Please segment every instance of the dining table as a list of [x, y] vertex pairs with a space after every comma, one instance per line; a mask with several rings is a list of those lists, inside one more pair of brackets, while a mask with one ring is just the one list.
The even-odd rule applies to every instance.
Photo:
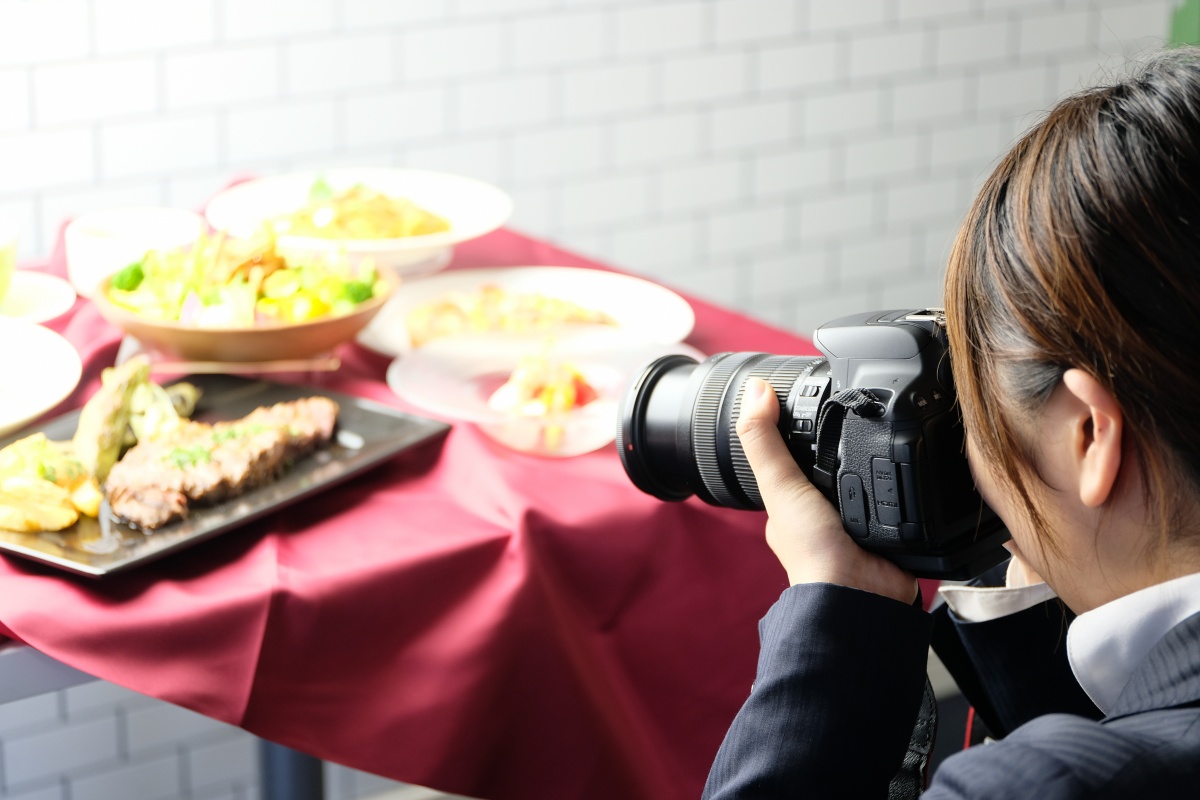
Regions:
[[[613, 446], [569, 458], [546, 458], [504, 448], [470, 424], [454, 423], [447, 433], [342, 482], [163, 559], [96, 579], [11, 555], [0, 556], [0, 633], [76, 670], [228, 723], [301, 753], [401, 781], [486, 800], [671, 800], [698, 797], [726, 729], [752, 686], [758, 649], [757, 623], [788, 583], [764, 539], [765, 514], [715, 507], [698, 500], [665, 503], [636, 489]], [[686, 342], [705, 354], [746, 350], [815, 355], [809, 339], [683, 292], [695, 312], [695, 325]], [[46, 419], [77, 409], [99, 388], [102, 370], [115, 362], [124, 336], [81, 297], [70, 311], [47, 324], [75, 346], [84, 364], [80, 384]], [[615, 268], [507, 227], [457, 246], [448, 269], [542, 265], [608, 270]], [[384, 380], [392, 357], [351, 342], [338, 348], [339, 370], [294, 379], [411, 412]], [[65, 276], [62, 236], [47, 260], [26, 267]]]

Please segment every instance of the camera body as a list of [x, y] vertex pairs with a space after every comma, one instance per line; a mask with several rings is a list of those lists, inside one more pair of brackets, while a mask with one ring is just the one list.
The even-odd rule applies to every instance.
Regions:
[[1007, 530], [976, 492], [965, 454], [964, 438], [949, 364], [943, 318], [939, 310], [920, 309], [863, 313], [834, 320], [818, 328], [813, 339], [824, 358], [748, 353], [720, 353], [699, 364], [684, 356], [668, 356], [650, 364], [624, 395], [617, 443], [626, 472], [639, 488], [664, 500], [682, 500], [694, 493], [711, 504], [756, 510], [764, 507], [735, 430], [745, 380], [760, 376], [773, 386], [781, 404], [780, 431], [799, 467], [839, 509], [846, 532], [865, 548], [878, 553], [922, 577], [968, 579], [1006, 558]]

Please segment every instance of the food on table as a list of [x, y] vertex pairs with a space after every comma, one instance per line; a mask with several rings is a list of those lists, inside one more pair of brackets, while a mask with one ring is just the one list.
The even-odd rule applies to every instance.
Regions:
[[82, 408], [76, 433], [71, 441], [51, 441], [42, 432], [29, 435], [0, 450], [0, 528], [23, 532], [58, 531], [76, 524], [80, 515], [98, 517], [103, 496], [101, 484], [124, 448], [143, 438], [158, 435], [174, 427], [194, 409], [199, 390], [194, 385], [180, 382], [166, 390], [149, 380], [149, 359], [141, 355], [101, 374], [102, 386]]
[[554, 360], [548, 353], [522, 358], [507, 381], [490, 395], [487, 405], [493, 410], [519, 417], [546, 421], [541, 432], [546, 450], [556, 450], [561, 442], [564, 432], [561, 416], [590, 403], [599, 397], [598, 393], [588, 382], [581, 372], [571, 364]]
[[229, 239], [220, 234], [202, 237], [190, 251], [149, 251], [142, 260], [120, 270], [101, 288], [112, 303], [145, 318], [204, 328], [237, 328], [296, 323], [349, 314], [381, 290], [379, 274], [369, 257], [352, 266], [345, 258], [329, 262], [315, 257], [302, 264], [291, 264], [276, 252], [274, 236], [268, 234], [247, 242]]
[[109, 473], [104, 486], [114, 516], [142, 529], [153, 530], [186, 516], [190, 505], [212, 505], [274, 480], [286, 466], [328, 442], [333, 435], [338, 412], [337, 403], [325, 397], [311, 397], [259, 408], [239, 420], [210, 424], [188, 421], [161, 435], [138, 443], [125, 454]]
[[410, 200], [389, 196], [359, 183], [336, 193], [322, 178], [318, 178], [310, 188], [307, 204], [300, 210], [273, 220], [271, 224], [276, 233], [282, 235], [336, 239], [387, 239], [417, 236], [448, 231], [451, 225], [444, 219], [418, 206]]
[[75, 456], [69, 442], [49, 441], [43, 433], [37, 433], [19, 440], [0, 450], [0, 528], [25, 532], [61, 530], [74, 524], [80, 515], [97, 516], [102, 498], [98, 482]]
[[587, 308], [574, 302], [533, 292], [511, 292], [494, 285], [483, 285], [473, 292], [452, 292], [417, 307], [407, 316], [406, 323], [411, 344], [416, 348], [436, 338], [460, 334], [498, 332], [529, 333], [547, 330], [562, 325], [617, 325], [616, 320], [602, 311]]

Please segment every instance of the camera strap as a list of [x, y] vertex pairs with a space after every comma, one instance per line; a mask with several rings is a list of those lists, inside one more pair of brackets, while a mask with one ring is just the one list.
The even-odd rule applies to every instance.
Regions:
[[867, 390], [856, 388], [841, 390], [823, 404], [819, 413], [816, 426], [816, 449], [813, 482], [826, 489], [833, 489], [835, 485], [842, 428], [847, 410], [862, 416], [878, 416], [884, 410], [878, 399]]

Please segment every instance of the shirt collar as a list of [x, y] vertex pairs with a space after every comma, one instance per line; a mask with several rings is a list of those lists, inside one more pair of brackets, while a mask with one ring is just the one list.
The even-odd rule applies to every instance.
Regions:
[[1068, 656], [1074, 675], [1086, 693], [1102, 712], [1109, 714], [1129, 679], [1165, 634], [1188, 617], [1200, 612], [1200, 572], [1178, 578], [1134, 592], [1079, 615], [1069, 627], [1067, 636]]

